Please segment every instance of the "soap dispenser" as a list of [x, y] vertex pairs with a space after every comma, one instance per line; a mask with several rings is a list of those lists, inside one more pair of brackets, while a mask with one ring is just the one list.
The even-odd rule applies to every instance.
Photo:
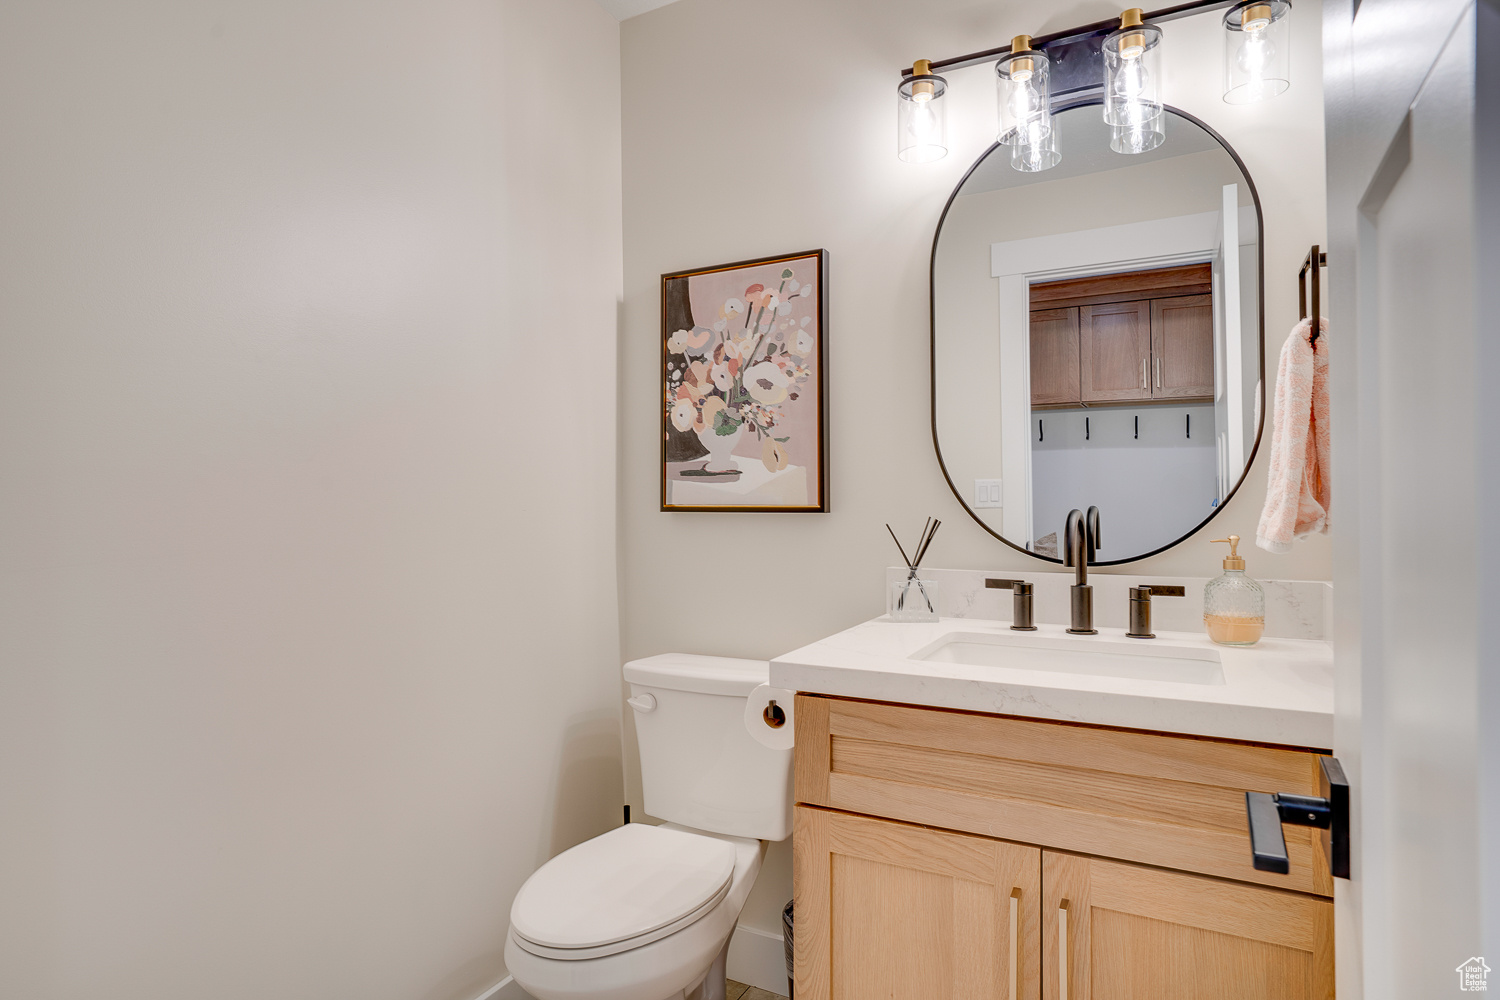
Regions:
[[1260, 585], [1245, 573], [1245, 560], [1236, 553], [1240, 535], [1231, 535], [1227, 538], [1212, 541], [1228, 543], [1232, 549], [1223, 562], [1224, 573], [1207, 584], [1204, 593], [1204, 621], [1209, 638], [1219, 644], [1235, 646], [1250, 646], [1258, 642], [1264, 632], [1265, 612], [1264, 592]]

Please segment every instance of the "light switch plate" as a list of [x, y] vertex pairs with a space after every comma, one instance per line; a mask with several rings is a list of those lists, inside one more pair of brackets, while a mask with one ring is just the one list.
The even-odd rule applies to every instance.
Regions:
[[1003, 506], [1002, 499], [1002, 479], [975, 479], [974, 484], [974, 489], [972, 506], [976, 508], [999, 508]]

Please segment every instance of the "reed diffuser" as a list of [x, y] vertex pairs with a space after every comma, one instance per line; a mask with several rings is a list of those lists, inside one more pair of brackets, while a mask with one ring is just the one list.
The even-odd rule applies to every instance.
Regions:
[[932, 540], [941, 524], [940, 520], [929, 517], [910, 557], [887, 522], [886, 527], [897, 547], [907, 568], [905, 576], [900, 580], [891, 583], [888, 590], [887, 616], [890, 621], [911, 622], [934, 622], [938, 620], [935, 597], [936, 589], [934, 581], [920, 574], [920, 565]]

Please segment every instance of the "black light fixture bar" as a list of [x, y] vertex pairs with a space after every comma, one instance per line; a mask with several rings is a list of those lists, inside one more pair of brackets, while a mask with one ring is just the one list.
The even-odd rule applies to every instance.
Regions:
[[[1068, 45], [1104, 37], [1120, 27], [1120, 17], [1115, 17], [1108, 20], [1068, 29], [1048, 35], [1034, 36], [1031, 43], [1033, 49], [1045, 49], [1051, 46]], [[1228, 8], [1241, 0], [1196, 0], [1144, 13], [1144, 23], [1159, 23], [1173, 20], [1203, 12]], [[935, 74], [995, 61], [1012, 50], [1008, 43], [1004, 46], [941, 60], [931, 61], [931, 72]], [[912, 76], [912, 67], [906, 66], [900, 71], [904, 78]]]

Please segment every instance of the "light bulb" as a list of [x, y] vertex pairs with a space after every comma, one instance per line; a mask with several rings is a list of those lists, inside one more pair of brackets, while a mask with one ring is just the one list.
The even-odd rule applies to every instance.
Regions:
[[1261, 80], [1267, 67], [1271, 65], [1276, 53], [1275, 46], [1266, 35], [1263, 24], [1260, 29], [1248, 30], [1240, 48], [1237, 58], [1238, 67], [1256, 81]]
[[908, 130], [912, 137], [920, 144], [925, 145], [931, 138], [937, 124], [935, 114], [929, 105], [930, 100], [914, 100], [915, 107], [911, 115]]
[[1010, 102], [1012, 115], [1020, 122], [1026, 122], [1036, 117], [1042, 109], [1042, 99], [1040, 94], [1030, 82], [1031, 74], [1028, 70], [1024, 83], [1018, 75], [1011, 78], [1023, 84], [1013, 88]]
[[1143, 62], [1138, 58], [1127, 58], [1116, 78], [1115, 92], [1128, 100], [1132, 100], [1140, 96], [1146, 89], [1150, 79]]

